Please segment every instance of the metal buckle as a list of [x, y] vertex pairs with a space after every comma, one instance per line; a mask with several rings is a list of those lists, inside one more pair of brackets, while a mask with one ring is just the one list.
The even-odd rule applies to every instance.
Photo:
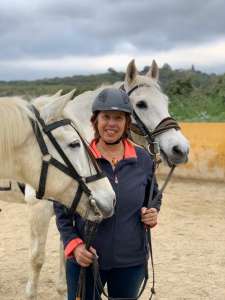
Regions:
[[50, 161], [52, 157], [51, 154], [45, 154], [47, 155], [43, 155], [42, 160], [46, 162], [49, 162]]
[[151, 155], [155, 155], [160, 154], [160, 150], [159, 143], [157, 142], [151, 142], [153, 143], [149, 143], [147, 147], [147, 149]]
[[90, 208], [91, 206], [93, 210], [96, 218], [96, 222], [100, 222], [103, 218], [103, 216], [99, 209], [98, 209], [95, 198], [94, 199], [93, 195], [90, 195], [89, 198], [89, 202]]

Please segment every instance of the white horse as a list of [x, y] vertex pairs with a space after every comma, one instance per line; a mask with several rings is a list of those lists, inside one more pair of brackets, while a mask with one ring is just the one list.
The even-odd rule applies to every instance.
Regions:
[[[159, 70], [157, 64], [153, 61], [151, 68], [147, 75], [143, 76], [138, 74], [134, 61], [131, 61], [127, 68], [124, 86], [127, 92], [137, 85], [140, 86], [130, 96], [131, 101], [135, 109], [142, 120], [151, 131], [155, 128], [160, 121], [169, 116], [168, 107], [168, 98], [161, 90], [158, 82]], [[30, 258], [31, 262], [31, 266], [29, 278], [27, 285], [26, 292], [28, 299], [37, 299], [37, 292], [38, 280], [41, 268], [44, 261], [46, 240], [48, 227], [50, 220], [54, 213], [51, 203], [46, 201], [33, 206], [29, 205], [30, 214], [31, 236], [31, 253]], [[99, 92], [107, 86], [103, 86], [93, 91], [89, 91], [82, 94], [66, 105], [64, 110], [67, 116], [74, 121], [84, 129], [85, 138], [90, 142], [93, 137], [93, 130], [90, 124], [91, 106], [94, 99]], [[186, 162], [188, 157], [189, 147], [188, 142], [181, 132], [174, 129], [171, 129], [155, 138], [159, 143], [162, 155], [167, 163], [177, 164]], [[65, 296], [66, 290], [63, 257], [63, 250], [61, 246], [61, 257], [59, 277], [57, 289], [62, 298]], [[35, 101], [41, 105], [47, 100], [44, 96]], [[139, 143], [142, 138], [134, 133], [133, 140]], [[123, 84], [120, 82], [113, 85], [118, 88]], [[18, 198], [22, 198], [23, 194], [18, 190]], [[144, 143], [144, 139], [140, 142]]]
[[[14, 97], [12, 98], [1, 98], [0, 109], [1, 126], [0, 129], [0, 159], [1, 163], [0, 178], [9, 178], [18, 181], [27, 183], [38, 190], [42, 162], [43, 158], [35, 134], [39, 125], [35, 124], [33, 129], [30, 121], [37, 122], [33, 112], [28, 107], [28, 103], [20, 98]], [[61, 127], [54, 129], [53, 135], [62, 149], [81, 178], [86, 178], [96, 174], [96, 167], [89, 155], [75, 123]], [[82, 217], [86, 217], [90, 220], [96, 220], [96, 208], [102, 217], [109, 217], [113, 214], [115, 194], [108, 179], [104, 177], [86, 184], [84, 183], [95, 200], [95, 209], [92, 208], [90, 201], [90, 195], [84, 192], [81, 197], [76, 210]], [[78, 188], [78, 183], [76, 179], [69, 176], [53, 166], [49, 166], [46, 186], [44, 194], [45, 198], [53, 198], [70, 208], [76, 192]], [[61, 120], [63, 116], [63, 108], [74, 93], [62, 97], [58, 97], [40, 109], [40, 114], [46, 124]], [[45, 143], [50, 155], [60, 163], [66, 167], [64, 161], [46, 136], [44, 136]], [[29, 192], [29, 185], [26, 197], [34, 199], [35, 195], [32, 188], [32, 193]], [[35, 215], [35, 208], [32, 212], [33, 216], [32, 222], [40, 217]], [[46, 208], [45, 204], [45, 214], [48, 215]], [[21, 196], [19, 196], [19, 202], [21, 202]], [[44, 215], [41, 224], [45, 220]], [[38, 259], [35, 263], [39, 264]], [[39, 235], [44, 233], [38, 232]], [[13, 195], [15, 196], [15, 190]]]
[[[126, 91], [127, 92], [131, 91], [134, 87], [138, 88], [130, 94], [130, 99], [136, 112], [140, 118], [145, 124], [150, 131], [153, 131], [160, 122], [166, 118], [170, 117], [168, 109], [168, 98], [162, 91], [158, 82], [159, 74], [159, 69], [155, 61], [153, 60], [150, 70], [146, 75], [139, 75], [133, 59], [128, 65], [124, 82], [118, 82], [113, 85], [114, 87], [119, 88], [123, 84]], [[188, 158], [189, 148], [189, 144], [187, 140], [179, 130], [171, 129], [155, 137], [155, 141], [159, 143], [162, 157], [166, 163], [178, 165], [178, 164], [186, 162]], [[67, 111], [71, 119], [75, 118], [77, 123], [85, 126], [85, 135], [87, 140], [90, 141], [93, 137], [93, 129], [89, 121], [92, 103], [99, 92], [107, 86], [103, 86], [93, 91], [88, 91], [78, 96], [66, 106], [65, 110]], [[140, 143], [140, 139], [144, 145], [144, 139], [133, 133], [133, 138], [135, 142]], [[135, 124], [136, 120], [132, 120]]]
[[[20, 98], [16, 97], [10, 98], [5, 97], [1, 98], [0, 113], [1, 122], [0, 131], [0, 159], [1, 163], [0, 178], [5, 179], [9, 178], [21, 182], [27, 183], [37, 191], [39, 188], [39, 178], [43, 161], [49, 161], [49, 166], [47, 176], [47, 180], [44, 193], [45, 198], [50, 198], [57, 199], [66, 206], [70, 208], [79, 183], [77, 179], [71, 176], [52, 165], [48, 157], [52, 157], [62, 164], [66, 170], [66, 163], [58, 151], [47, 136], [43, 133], [43, 141], [46, 145], [49, 154], [43, 155], [36, 137], [39, 126], [33, 111], [28, 108], [28, 103]], [[96, 167], [91, 163], [87, 152], [86, 147], [80, 137], [78, 130], [69, 124], [65, 126], [57, 126], [54, 130], [52, 134], [65, 154], [70, 160], [71, 164], [77, 171], [81, 178], [85, 178], [96, 173]], [[86, 185], [89, 189], [94, 199], [96, 199], [96, 205], [104, 217], [108, 217], [112, 215], [115, 195], [110, 184], [108, 179], [106, 177]], [[55, 99], [49, 103], [41, 107], [40, 114], [45, 124], [52, 124], [66, 117], [62, 115], [64, 108], [74, 93], [73, 91], [64, 96]], [[82, 217], [86, 216], [89, 210], [88, 218], [92, 220], [96, 217], [95, 212], [90, 208], [89, 201], [89, 195], [83, 194], [77, 207], [77, 211]], [[34, 124], [32, 127], [31, 120]]]

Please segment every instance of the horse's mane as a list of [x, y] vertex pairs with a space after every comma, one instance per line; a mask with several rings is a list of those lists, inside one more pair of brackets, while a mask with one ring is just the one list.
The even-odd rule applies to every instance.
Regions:
[[34, 118], [32, 112], [28, 109], [26, 101], [19, 97], [2, 97], [0, 100], [0, 117], [1, 121], [0, 132], [0, 155], [2, 163], [5, 162], [5, 159], [13, 156], [13, 154], [16, 149], [16, 147], [20, 145], [26, 138], [26, 132], [30, 125], [29, 118]]

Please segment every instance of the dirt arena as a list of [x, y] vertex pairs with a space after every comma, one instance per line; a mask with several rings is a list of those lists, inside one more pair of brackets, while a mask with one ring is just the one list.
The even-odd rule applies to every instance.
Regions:
[[[156, 288], [157, 294], [153, 299], [167, 300], [186, 299], [193, 299], [198, 300], [202, 299], [219, 300], [225, 300], [225, 183], [182, 180], [175, 179], [170, 183], [165, 193], [158, 226], [152, 231], [156, 278]], [[28, 253], [29, 231], [26, 205], [1, 203], [0, 227], [0, 300], [25, 300], [24, 291], [27, 278], [28, 266]], [[48, 237], [46, 262], [40, 278], [39, 300], [57, 300], [55, 285], [58, 269], [58, 235], [53, 218], [52, 220]], [[148, 300], [149, 288], [141, 299]]]

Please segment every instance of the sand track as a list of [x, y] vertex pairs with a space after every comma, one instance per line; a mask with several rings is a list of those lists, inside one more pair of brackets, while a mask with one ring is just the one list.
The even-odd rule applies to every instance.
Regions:
[[[154, 299], [166, 300], [187, 299], [198, 299], [225, 300], [225, 184], [221, 183], [183, 180], [176, 179], [170, 183], [164, 197], [158, 225], [152, 232], [156, 277], [156, 287], [157, 295]], [[29, 231], [26, 205], [0, 202], [1, 211], [0, 216], [0, 300], [25, 300], [24, 292], [28, 269], [28, 253]], [[46, 262], [43, 268], [40, 281], [39, 300], [57, 300], [55, 285], [58, 269], [58, 234], [52, 219], [48, 237]], [[146, 291], [145, 296], [141, 298], [146, 300], [150, 292]], [[150, 275], [152, 269], [149, 267]]]

